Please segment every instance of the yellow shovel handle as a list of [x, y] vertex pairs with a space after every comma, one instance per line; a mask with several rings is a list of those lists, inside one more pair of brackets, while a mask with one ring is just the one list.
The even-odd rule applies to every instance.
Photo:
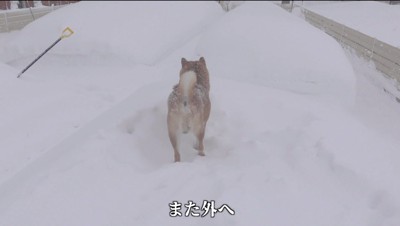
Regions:
[[62, 35], [61, 34], [61, 39], [69, 37], [74, 33], [73, 30], [68, 27], [64, 29]]

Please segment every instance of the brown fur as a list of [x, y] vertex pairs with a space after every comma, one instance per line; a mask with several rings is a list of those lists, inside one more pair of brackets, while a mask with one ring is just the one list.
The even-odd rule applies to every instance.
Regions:
[[[180, 132], [185, 133], [191, 132], [196, 136], [196, 141], [194, 148], [198, 151], [199, 155], [204, 156], [204, 148], [203, 141], [205, 133], [206, 124], [210, 115], [211, 105], [209, 97], [210, 84], [209, 83], [209, 75], [205, 60], [202, 56], [198, 61], [188, 61], [183, 57], [181, 61], [182, 67], [180, 71], [180, 82], [172, 88], [173, 90], [168, 99], [168, 114], [167, 118], [169, 138], [174, 150], [174, 156], [175, 162], [180, 162], [180, 156], [178, 148], [178, 136]], [[191, 73], [190, 71], [194, 72], [196, 76], [193, 83], [185, 84], [189, 86], [189, 91], [186, 100], [183, 94], [184, 85], [182, 81], [182, 76], [187, 76], [187, 72]]]

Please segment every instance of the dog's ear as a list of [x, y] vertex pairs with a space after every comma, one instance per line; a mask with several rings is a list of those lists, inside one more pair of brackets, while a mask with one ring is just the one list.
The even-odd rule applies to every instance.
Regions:
[[204, 57], [200, 57], [199, 61], [205, 65], [206, 65], [205, 58]]
[[185, 64], [186, 65], [188, 61], [184, 58], [182, 58], [181, 61], [182, 66], [183, 68]]

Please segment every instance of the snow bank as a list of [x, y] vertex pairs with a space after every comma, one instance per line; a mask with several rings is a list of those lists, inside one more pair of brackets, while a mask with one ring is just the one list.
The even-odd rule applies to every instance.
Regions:
[[260, 84], [271, 87], [281, 88], [299, 93], [322, 97], [344, 103], [352, 103], [354, 96], [354, 77], [351, 65], [346, 58], [341, 47], [334, 39], [318, 30], [307, 23], [285, 11], [272, 3], [260, 2], [247, 2], [228, 13], [211, 29], [206, 31], [198, 46], [198, 53], [205, 56], [209, 63], [210, 69], [216, 75]]
[[7, 61], [41, 53], [45, 49], [59, 37], [63, 29], [69, 25], [76, 33], [69, 38], [64, 40], [53, 49], [51, 53], [82, 55], [91, 55], [96, 54], [107, 55], [112, 54], [129, 57], [133, 63], [153, 64], [163, 56], [176, 48], [182, 43], [186, 42], [223, 13], [221, 7], [213, 2], [126, 2], [113, 1], [109, 2], [80, 2], [63, 8], [49, 14], [26, 26], [15, 39], [9, 42], [5, 48], [9, 58]]
[[400, 48], [400, 24], [397, 22], [400, 21], [400, 5], [390, 5], [386, 3], [371, 1], [355, 1], [353, 2], [339, 2], [328, 4], [319, 4], [304, 2], [303, 6], [310, 10], [347, 26], [379, 40]]

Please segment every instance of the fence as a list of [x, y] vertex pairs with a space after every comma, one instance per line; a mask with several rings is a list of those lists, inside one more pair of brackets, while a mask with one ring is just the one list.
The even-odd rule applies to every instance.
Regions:
[[31, 22], [51, 12], [64, 6], [66, 5], [59, 5], [57, 6], [46, 7], [32, 8], [27, 8], [9, 11], [8, 10], [0, 11], [0, 33], [5, 32], [7, 32], [15, 30], [19, 30]]

